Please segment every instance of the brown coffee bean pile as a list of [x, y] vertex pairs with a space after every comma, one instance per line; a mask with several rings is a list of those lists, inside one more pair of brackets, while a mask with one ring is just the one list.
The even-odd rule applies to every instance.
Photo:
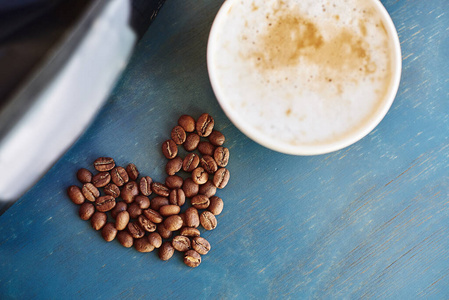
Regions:
[[[184, 262], [187, 266], [196, 267], [201, 264], [201, 255], [207, 254], [211, 248], [210, 243], [200, 235], [200, 226], [206, 230], [214, 230], [217, 225], [216, 216], [223, 211], [223, 200], [215, 195], [217, 190], [226, 187], [231, 173], [226, 169], [229, 159], [229, 149], [224, 147], [225, 137], [221, 132], [214, 130], [214, 120], [210, 115], [205, 113], [197, 120], [185, 114], [179, 118], [178, 123], [171, 132], [171, 138], [162, 143], [162, 153], [169, 160], [165, 168], [167, 176], [164, 183], [153, 181], [150, 176], [140, 176], [137, 168], [133, 163], [125, 167], [117, 166], [113, 158], [101, 157], [95, 160], [93, 164], [97, 174], [92, 174], [88, 169], [82, 168], [77, 173], [78, 180], [84, 185], [80, 186], [73, 185], [68, 188], [68, 196], [75, 204], [80, 205], [79, 215], [82, 220], [90, 220], [92, 227], [99, 232], [107, 242], [117, 239], [121, 245], [128, 248], [134, 246], [138, 252], [150, 252], [158, 248], [158, 255], [161, 260], [169, 260], [175, 251], [184, 252]], [[181, 157], [181, 152], [188, 153]], [[185, 151], [177, 148], [182, 146]]]

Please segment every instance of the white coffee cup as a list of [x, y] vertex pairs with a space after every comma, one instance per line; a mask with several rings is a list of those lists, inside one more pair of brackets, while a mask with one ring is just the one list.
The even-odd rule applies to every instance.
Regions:
[[314, 155], [332, 152], [346, 147], [360, 140], [375, 128], [385, 116], [392, 104], [399, 86], [401, 73], [401, 53], [398, 35], [390, 16], [379, 0], [347, 0], [343, 1], [315, 0], [226, 0], [214, 20], [208, 42], [207, 61], [210, 80], [217, 99], [226, 114], [236, 127], [259, 144], [280, 152], [297, 155]]

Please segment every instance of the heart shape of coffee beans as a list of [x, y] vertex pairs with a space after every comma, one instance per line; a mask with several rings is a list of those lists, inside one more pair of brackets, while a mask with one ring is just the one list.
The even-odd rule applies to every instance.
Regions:
[[[138, 252], [151, 252], [157, 248], [160, 260], [169, 260], [176, 250], [184, 253], [184, 263], [190, 267], [198, 267], [201, 262], [201, 255], [207, 254], [211, 248], [210, 243], [200, 235], [200, 226], [205, 230], [214, 230], [217, 225], [216, 215], [221, 214], [223, 207], [223, 200], [215, 195], [218, 189], [223, 189], [229, 181], [230, 173], [226, 167], [229, 160], [229, 149], [224, 147], [225, 137], [221, 132], [214, 130], [214, 119], [205, 112], [196, 120], [188, 115], [182, 115], [171, 132], [171, 138], [162, 143], [162, 152], [168, 160], [165, 168], [167, 175], [165, 183], [154, 182], [150, 176], [141, 176], [135, 164], [130, 164], [125, 167], [118, 166], [112, 157], [100, 157], [94, 161], [95, 175], [86, 168], [80, 168], [76, 175], [82, 186], [73, 185], [68, 188], [68, 195], [72, 202], [79, 205], [79, 215], [82, 220], [90, 220], [93, 229], [101, 232], [103, 238], [108, 242], [117, 239], [121, 245], [128, 248], [134, 246]], [[182, 158], [178, 149], [182, 146], [187, 154]]]

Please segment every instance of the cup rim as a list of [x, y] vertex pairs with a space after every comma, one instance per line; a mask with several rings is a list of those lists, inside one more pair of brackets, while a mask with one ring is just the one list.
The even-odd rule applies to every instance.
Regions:
[[254, 141], [265, 147], [278, 152], [287, 154], [304, 156], [325, 154], [340, 150], [349, 146], [357, 142], [363, 138], [376, 128], [386, 115], [393, 103], [397, 94], [400, 83], [402, 71], [402, 56], [399, 38], [396, 28], [388, 12], [379, 0], [369, 0], [374, 6], [379, 13], [381, 17], [393, 46], [392, 56], [393, 74], [389, 90], [380, 108], [375, 113], [372, 118], [359, 129], [341, 139], [328, 143], [323, 143], [311, 145], [293, 145], [273, 138], [265, 134], [254, 128], [233, 110], [226, 98], [221, 86], [218, 81], [217, 76], [217, 71], [213, 66], [213, 44], [217, 33], [227, 14], [228, 9], [238, 0], [226, 0], [219, 10], [213, 22], [209, 35], [207, 46], [207, 65], [210, 82], [218, 102], [227, 116], [236, 127], [248, 137]]

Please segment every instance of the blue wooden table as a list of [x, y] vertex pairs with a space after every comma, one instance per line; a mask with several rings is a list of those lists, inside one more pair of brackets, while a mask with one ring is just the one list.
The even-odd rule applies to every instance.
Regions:
[[[222, 1], [194, 0], [188, 1], [168, 1], [137, 47], [129, 64], [106, 104], [88, 130], [34, 187], [0, 217], [0, 299], [39, 299], [94, 298], [110, 299], [213, 298], [317, 298], [322, 299], [367, 298], [409, 299], [413, 298], [448, 299], [449, 292], [449, 0], [382, 0], [398, 29], [403, 55], [403, 76], [397, 97], [387, 116], [373, 132], [352, 146], [332, 154], [309, 157], [298, 157], [280, 154], [264, 148], [248, 139], [231, 124], [217, 103], [209, 82], [206, 63], [206, 48], [209, 30]], [[80, 167], [91, 167], [93, 160], [100, 156], [113, 156], [119, 165], [136, 164], [142, 173], [158, 181], [164, 180], [165, 159], [159, 148], [182, 113], [188, 113], [196, 117], [207, 111], [215, 118], [217, 128], [226, 135], [231, 157], [228, 167], [231, 172], [231, 180], [226, 188], [217, 192], [225, 204], [216, 229], [203, 234], [211, 243], [212, 249], [203, 259], [201, 266], [194, 269], [185, 266], [179, 252], [168, 262], [160, 261], [155, 253], [139, 253], [133, 248], [124, 248], [116, 241], [108, 243], [84, 221], [79, 218], [77, 208], [66, 196], [66, 187], [77, 182], [75, 174]]]

